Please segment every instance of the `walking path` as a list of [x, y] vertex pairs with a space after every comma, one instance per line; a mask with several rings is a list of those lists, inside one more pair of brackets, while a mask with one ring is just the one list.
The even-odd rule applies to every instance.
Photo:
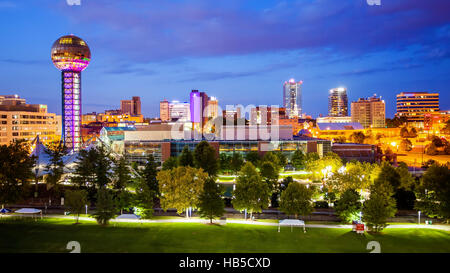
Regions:
[[[181, 219], [167, 219], [145, 220], [119, 219], [113, 219], [112, 222], [114, 223], [123, 222], [127, 222], [154, 223], [209, 223], [209, 220], [203, 219], [194, 218], [188, 219], [179, 217]], [[399, 228], [431, 229], [435, 229], [439, 230], [450, 231], [450, 225], [445, 225], [405, 224], [398, 224], [394, 225], [388, 225], [386, 228], [392, 229]], [[240, 224], [260, 225], [267, 226], [278, 226], [278, 223], [243, 220], [237, 220], [227, 219], [225, 223]], [[338, 224], [306, 224], [305, 226], [308, 228], [331, 228], [352, 229], [352, 225]], [[62, 218], [73, 219], [74, 216], [56, 215], [45, 215], [42, 217], [49, 218]], [[89, 221], [95, 221], [95, 219], [90, 217], [79, 217], [80, 220]], [[20, 217], [20, 215], [6, 215], [2, 217]], [[25, 217], [31, 217], [33, 216], [27, 215], [22, 216]], [[218, 219], [213, 222], [217, 223]]]

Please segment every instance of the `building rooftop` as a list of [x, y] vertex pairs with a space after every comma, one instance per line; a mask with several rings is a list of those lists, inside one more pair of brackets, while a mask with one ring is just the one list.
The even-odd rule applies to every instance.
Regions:
[[317, 123], [317, 128], [318, 126], [319, 130], [363, 130], [364, 128], [360, 123], [356, 122], [350, 122], [348, 123]]

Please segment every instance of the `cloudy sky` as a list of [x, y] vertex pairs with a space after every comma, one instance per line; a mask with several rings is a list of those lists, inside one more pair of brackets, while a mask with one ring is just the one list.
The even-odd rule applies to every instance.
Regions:
[[81, 0], [81, 6], [69, 6], [65, 0], [0, 0], [0, 94], [18, 94], [30, 103], [48, 104], [50, 111], [61, 113], [60, 74], [50, 61], [50, 49], [53, 42], [62, 35], [73, 34], [83, 38], [91, 48], [92, 62], [83, 73], [83, 113], [118, 108], [121, 100], [134, 96], [141, 96], [143, 112], [147, 116], [159, 116], [159, 101], [163, 99], [187, 101], [191, 89], [198, 89], [218, 98], [221, 108], [228, 104], [257, 105], [281, 104], [283, 82], [292, 78], [303, 81], [303, 110], [314, 116], [327, 113], [327, 95], [330, 88], [342, 86], [347, 88], [350, 102], [374, 94], [381, 95], [386, 102], [388, 116], [395, 114], [395, 94], [404, 91], [435, 91], [441, 93], [440, 102], [442, 109], [450, 110], [450, 0], [381, 0], [381, 6], [369, 6], [365, 0], [301, 0], [293, 1], [254, 0]]

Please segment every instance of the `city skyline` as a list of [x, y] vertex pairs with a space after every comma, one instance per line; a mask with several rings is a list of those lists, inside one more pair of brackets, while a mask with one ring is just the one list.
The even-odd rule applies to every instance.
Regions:
[[[251, 2], [243, 3], [232, 1], [211, 4], [204, 1], [197, 1], [191, 5], [181, 1], [176, 4], [154, 1], [150, 4], [129, 0], [127, 10], [120, 9], [124, 3], [110, 3], [106, 1], [83, 2], [81, 6], [69, 6], [63, 1], [43, 1], [38, 5], [30, 1], [16, 2], [0, 1], [1, 21], [6, 25], [15, 25], [13, 33], [8, 27], [0, 31], [10, 42], [0, 45], [1, 72], [4, 77], [0, 85], [1, 94], [19, 94], [31, 103], [47, 104], [50, 112], [61, 114], [60, 102], [55, 94], [59, 94], [58, 76], [49, 60], [49, 48], [56, 37], [72, 33], [86, 40], [96, 57], [83, 79], [83, 113], [114, 108], [131, 93], [142, 98], [142, 114], [155, 118], [159, 113], [159, 103], [162, 99], [186, 101], [190, 90], [197, 89], [218, 98], [221, 108], [228, 104], [282, 105], [281, 88], [283, 82], [291, 78], [303, 80], [302, 94], [304, 113], [314, 116], [326, 115], [328, 106], [324, 99], [331, 87], [342, 86], [347, 88], [349, 102], [374, 94], [381, 95], [386, 102], [386, 117], [394, 117], [396, 103], [395, 95], [401, 92], [436, 92], [441, 94], [441, 110], [449, 109], [448, 79], [449, 61], [449, 19], [441, 12], [450, 4], [437, 0], [433, 6], [422, 1], [397, 1], [377, 7], [363, 3], [323, 1], [318, 3], [268, 1], [264, 3]], [[149, 19], [139, 12], [139, 7], [155, 4], [160, 4], [172, 21], [165, 19], [156, 27], [150, 24], [156, 19]], [[282, 21], [283, 16], [288, 16], [296, 8], [299, 16], [294, 18], [296, 24], [311, 23], [315, 28], [330, 34], [322, 36], [301, 28], [289, 29], [295, 35], [288, 35], [289, 24]], [[271, 26], [271, 30], [243, 37], [250, 29], [239, 32], [232, 18], [253, 29]], [[341, 29], [354, 19], [368, 24], [360, 28]], [[421, 12], [420, 20], [400, 22], [408, 13]], [[224, 34], [218, 42], [205, 40], [204, 34]], [[150, 34], [157, 34], [158, 41], [153, 42], [144, 37]], [[334, 26], [330, 26], [325, 22], [345, 17]], [[274, 41], [279, 35], [289, 37], [290, 41]], [[383, 34], [366, 34], [378, 27]], [[125, 19], [120, 24], [113, 22], [118, 15]], [[123, 30], [123, 35], [112, 35], [117, 28]], [[185, 40], [186, 47], [171, 44]], [[154, 8], [149, 15], [162, 19], [154, 14], [159, 8]], [[175, 20], [175, 15], [185, 12], [183, 16]], [[146, 19], [141, 24], [134, 17]], [[339, 30], [341, 37], [330, 33]], [[198, 33], [190, 25], [198, 25]], [[37, 20], [22, 20], [31, 16]], [[131, 34], [133, 30], [139, 33], [136, 37]]]

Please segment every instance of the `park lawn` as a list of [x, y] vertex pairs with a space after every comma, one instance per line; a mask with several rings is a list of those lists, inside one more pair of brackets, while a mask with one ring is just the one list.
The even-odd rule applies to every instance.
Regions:
[[119, 223], [105, 227], [100, 226], [91, 221], [81, 221], [83, 224], [73, 225], [73, 220], [65, 219], [46, 219], [35, 221], [31, 219], [20, 220], [12, 219], [0, 221], [0, 252], [68, 252], [65, 245], [70, 241], [78, 241], [81, 245], [81, 252], [105, 252], [109, 253], [122, 252], [176, 252], [181, 253], [186, 252], [195, 253], [210, 252], [241, 253], [270, 252], [345, 253], [368, 252], [365, 247], [369, 241], [378, 241], [381, 245], [381, 252], [450, 252], [450, 232], [438, 230], [414, 229], [386, 229], [382, 234], [372, 235], [358, 235], [347, 229], [323, 228], [309, 228], [305, 234], [300, 228], [294, 228], [294, 232], [290, 232], [290, 228], [284, 227], [279, 234], [276, 226], [263, 226], [239, 224], [228, 224], [224, 226], [210, 225], [195, 223]]

